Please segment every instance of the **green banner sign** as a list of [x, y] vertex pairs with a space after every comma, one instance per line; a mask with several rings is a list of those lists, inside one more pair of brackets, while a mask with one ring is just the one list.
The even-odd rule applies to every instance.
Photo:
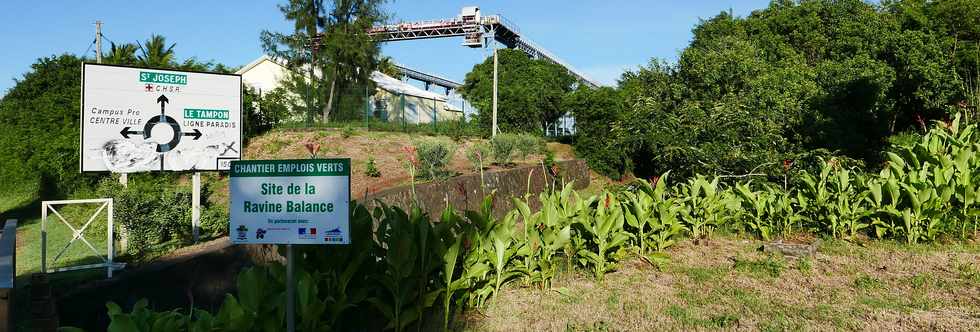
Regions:
[[207, 109], [184, 109], [184, 119], [195, 119], [218, 120], [229, 120], [229, 110]]
[[139, 78], [139, 82], [150, 83], [170, 84], [183, 85], [187, 85], [187, 76], [182, 74], [161, 73], [157, 72], [140, 71]]
[[350, 159], [345, 158], [341, 159], [305, 159], [283, 160], [237, 160], [231, 162], [231, 177], [287, 177], [310, 176], [350, 176]]

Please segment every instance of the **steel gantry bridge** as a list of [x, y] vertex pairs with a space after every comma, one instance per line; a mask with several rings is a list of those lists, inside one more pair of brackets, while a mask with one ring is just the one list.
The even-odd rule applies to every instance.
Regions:
[[541, 59], [558, 65], [564, 68], [582, 84], [591, 88], [596, 88], [601, 85], [556, 56], [532, 42], [522, 34], [516, 26], [499, 15], [480, 16], [479, 7], [464, 7], [461, 14], [454, 18], [435, 20], [408, 22], [376, 26], [370, 29], [368, 34], [383, 42], [423, 39], [458, 37], [463, 37], [463, 46], [478, 48], [486, 46], [485, 39], [491, 38], [509, 48], [521, 50], [533, 59]]
[[429, 90], [431, 85], [434, 85], [442, 87], [446, 89], [447, 96], [450, 92], [450, 91], [458, 89], [462, 84], [440, 76], [420, 71], [415, 69], [409, 68], [399, 64], [394, 64], [395, 68], [403, 75], [408, 78], [414, 79], [423, 82], [425, 85], [425, 90]]

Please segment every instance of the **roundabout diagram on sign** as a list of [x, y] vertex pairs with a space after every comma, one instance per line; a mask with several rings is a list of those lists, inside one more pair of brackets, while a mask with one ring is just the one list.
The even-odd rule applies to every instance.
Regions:
[[170, 100], [164, 95], [160, 95], [157, 100], [161, 108], [160, 116], [154, 116], [147, 120], [142, 131], [133, 131], [129, 129], [132, 127], [124, 127], [120, 133], [123, 138], [129, 138], [129, 135], [142, 135], [145, 140], [151, 140], [153, 129], [156, 125], [162, 125], [169, 126], [172, 131], [171, 139], [165, 143], [157, 144], [156, 152], [163, 153], [173, 150], [180, 142], [182, 136], [191, 136], [194, 140], [198, 140], [202, 135], [201, 131], [195, 128], [193, 132], [182, 132], [179, 123], [173, 118], [166, 114], [166, 105]]

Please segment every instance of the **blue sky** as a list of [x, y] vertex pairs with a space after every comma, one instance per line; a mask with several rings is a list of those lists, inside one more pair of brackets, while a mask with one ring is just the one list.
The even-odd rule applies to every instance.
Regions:
[[[3, 42], [3, 59], [0, 63], [0, 96], [28, 71], [37, 58], [64, 53], [82, 54], [94, 40], [94, 21], [104, 21], [103, 35], [108, 39], [120, 43], [146, 39], [152, 34], [161, 34], [176, 44], [177, 58], [195, 57], [201, 60], [213, 60], [232, 66], [241, 66], [260, 56], [262, 51], [258, 36], [263, 29], [287, 32], [292, 29], [276, 8], [277, 1], [172, 1], [3, 1], [0, 5], [0, 32]], [[675, 60], [679, 51], [690, 41], [692, 28], [702, 18], [708, 18], [730, 8], [738, 15], [743, 16], [768, 5], [768, 0], [628, 1], [609, 0], [523, 1], [403, 1], [389, 2], [386, 6], [392, 14], [392, 21], [450, 18], [458, 14], [462, 6], [479, 5], [483, 14], [499, 14], [516, 24], [524, 35], [600, 82], [613, 85], [623, 70], [647, 63], [653, 57]], [[484, 49], [472, 49], [461, 46], [460, 38], [400, 42], [383, 45], [383, 52], [404, 65], [460, 81], [473, 66], [489, 54]]]

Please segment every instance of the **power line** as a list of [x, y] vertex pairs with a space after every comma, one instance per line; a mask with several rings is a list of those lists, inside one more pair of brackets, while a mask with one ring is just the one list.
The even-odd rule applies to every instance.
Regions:
[[93, 41], [91, 42], [86, 50], [80, 53], [80, 54], [82, 57], [86, 57], [88, 52], [92, 49], [92, 47], [96, 42], [93, 38]]
[[102, 38], [106, 39], [108, 41], [112, 44], [117, 44], [111, 39], [110, 39], [103, 34], [100, 34]]

